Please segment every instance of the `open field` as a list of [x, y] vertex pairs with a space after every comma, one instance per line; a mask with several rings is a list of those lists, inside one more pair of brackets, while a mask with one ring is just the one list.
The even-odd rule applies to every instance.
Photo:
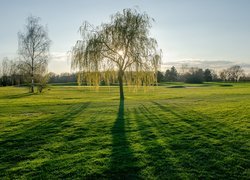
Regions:
[[0, 87], [0, 179], [24, 179], [28, 178], [53, 179], [66, 179], [99, 178], [108, 179], [112, 178], [145, 179], [248, 179], [250, 175], [250, 84], [233, 84], [233, 86], [223, 86], [219, 84], [213, 84], [193, 85], [187, 88], [181, 88], [184, 84], [166, 84], [166, 86], [153, 87], [145, 91], [141, 89], [136, 92], [125, 91], [125, 102], [119, 102], [118, 87], [101, 87], [99, 91], [91, 90], [87, 87], [61, 86], [54, 86], [40, 94], [29, 94], [25, 88], [5, 87]]

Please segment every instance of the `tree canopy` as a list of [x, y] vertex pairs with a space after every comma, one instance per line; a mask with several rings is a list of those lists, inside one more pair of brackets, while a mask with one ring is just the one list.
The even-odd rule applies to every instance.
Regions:
[[161, 55], [157, 50], [157, 41], [149, 36], [149, 32], [153, 19], [148, 16], [147, 13], [140, 13], [134, 9], [125, 9], [121, 12], [118, 12], [111, 16], [111, 21], [96, 27], [87, 22], [84, 22], [80, 29], [82, 40], [77, 41], [71, 52], [71, 56], [72, 68], [80, 70], [79, 78], [83, 77], [87, 80], [89, 85], [99, 86], [100, 78], [105, 78], [108, 84], [112, 81], [118, 80], [120, 88], [120, 99], [124, 99], [123, 86], [124, 81], [129, 85], [152, 85], [157, 83], [157, 71], [159, 67], [161, 59]]
[[24, 73], [29, 75], [31, 80], [31, 92], [34, 92], [34, 76], [38, 74], [40, 75], [42, 73], [46, 71], [48, 63], [49, 54], [49, 50], [51, 42], [51, 41], [48, 36], [48, 32], [46, 28], [40, 24], [39, 25], [40, 18], [32, 16], [27, 17], [27, 23], [25, 26], [24, 32], [19, 32], [18, 35], [19, 40], [18, 43], [19, 43], [18, 50], [20, 57], [21, 62], [19, 67]]

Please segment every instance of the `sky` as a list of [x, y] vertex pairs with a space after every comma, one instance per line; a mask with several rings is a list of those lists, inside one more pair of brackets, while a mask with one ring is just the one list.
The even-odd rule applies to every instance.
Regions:
[[128, 0], [124, 1], [114, 0], [13, 0], [0, 0], [0, 60], [6, 57], [13, 58], [17, 57], [18, 42], [17, 33], [24, 30], [26, 19], [29, 15], [40, 17], [42, 25], [47, 25], [52, 44], [50, 50], [51, 56], [49, 64], [49, 71], [58, 73], [65, 72], [71, 72], [70, 63], [67, 57], [67, 54], [77, 40], [81, 38], [78, 30], [83, 21], [87, 21], [96, 26], [109, 21], [111, 15], [126, 8], [137, 8], [141, 12], [147, 12], [149, 16], [155, 19], [151, 29], [151, 36], [157, 40], [159, 48], [163, 50], [163, 68], [169, 67], [173, 65], [178, 66], [185, 64], [189, 66], [198, 66], [204, 68], [224, 68], [236, 64], [242, 65], [245, 68], [250, 70], [250, 0], [147, 0]]

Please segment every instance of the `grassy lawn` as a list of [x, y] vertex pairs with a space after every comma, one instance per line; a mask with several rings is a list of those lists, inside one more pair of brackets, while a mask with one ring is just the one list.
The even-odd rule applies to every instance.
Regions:
[[109, 179], [113, 178], [122, 179], [248, 179], [250, 175], [250, 84], [233, 84], [233, 86], [218, 84], [193, 85], [187, 88], [185, 84], [165, 84], [164, 86], [152, 87], [146, 90], [142, 88], [135, 91], [127, 88], [125, 92], [125, 102], [119, 102], [118, 87], [101, 87], [98, 92], [88, 87], [60, 86], [53, 86], [41, 94], [29, 94], [25, 88], [7, 87], [0, 87], [0, 179]]

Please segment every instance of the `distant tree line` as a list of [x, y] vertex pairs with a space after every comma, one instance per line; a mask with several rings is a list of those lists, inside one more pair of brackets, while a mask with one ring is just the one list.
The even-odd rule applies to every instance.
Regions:
[[64, 83], [73, 82], [77, 82], [77, 73], [66, 73], [56, 74], [52, 72], [50, 72], [49, 75], [49, 81], [47, 82], [52, 83]]
[[182, 72], [178, 72], [176, 68], [173, 66], [169, 69], [168, 69], [164, 72], [158, 71], [157, 77], [157, 81], [160, 82], [180, 82], [193, 83], [214, 82], [218, 82], [222, 81], [227, 82], [243, 82], [250, 81], [250, 76], [245, 74], [244, 71], [241, 66], [237, 65], [234, 65], [229, 68], [221, 70], [218, 74], [213, 70], [211, 69], [206, 69], [204, 70], [200, 68], [191, 67], [189, 68], [182, 69]]
[[[179, 70], [180, 72], [173, 66], [169, 69], [164, 72], [158, 71], [157, 74], [157, 82], [181, 82], [192, 83], [215, 82], [250, 82], [250, 76], [245, 74], [243, 69], [240, 66], [236, 65], [229, 68], [222, 70], [218, 73], [211, 69], [206, 69], [204, 70], [200, 68], [196, 68], [192, 67]], [[19, 68], [20, 62], [16, 60], [11, 60], [5, 57], [0, 64], [0, 86], [17, 86], [30, 85], [30, 75], [26, 73]], [[82, 73], [66, 73], [68, 72], [58, 74], [51, 72], [45, 75], [36, 74], [34, 80], [35, 84], [43, 83], [41, 81], [47, 81], [45, 83], [64, 83], [75, 82], [76, 84], [79, 75], [82, 75]], [[108, 84], [106, 81], [105, 74], [104, 72], [100, 74], [100, 85], [105, 85], [109, 84], [112, 85], [117, 85], [118, 81], [110, 79]], [[83, 85], [87, 85], [87, 80], [81, 77], [81, 82], [78, 82], [78, 84]]]
[[[10, 60], [10, 59], [6, 57], [1, 61], [0, 66], [0, 86], [26, 86], [30, 87], [31, 83], [30, 79], [31, 79], [30, 73], [29, 73], [22, 69], [22, 68], [24, 65], [21, 61], [13, 59], [14, 60]], [[48, 81], [49, 78], [47, 74], [37, 73], [33, 73], [34, 77], [33, 80], [34, 84], [36, 84], [38, 88], [38, 91], [41, 91], [41, 89], [39, 89], [44, 87]]]
[[25, 78], [24, 73], [23, 75], [18, 67], [18, 62], [14, 60], [11, 60], [6, 57], [2, 60], [2, 61], [0, 65], [0, 86], [14, 86], [22, 84], [26, 83], [25, 82]]
[[[6, 57], [0, 62], [0, 86], [30, 86], [30, 74], [25, 72], [20, 67], [21, 62], [17, 60], [11, 60]], [[66, 73], [56, 74], [52, 72], [45, 74], [34, 74], [34, 84], [42, 86], [48, 83], [62, 83], [73, 82], [77, 82], [77, 73]]]

